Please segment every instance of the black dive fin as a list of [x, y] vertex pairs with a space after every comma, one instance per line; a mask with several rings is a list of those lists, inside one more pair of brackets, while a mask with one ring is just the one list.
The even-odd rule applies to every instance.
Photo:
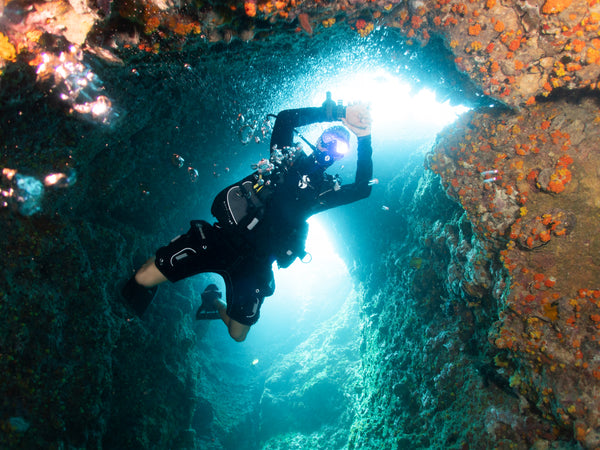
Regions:
[[140, 317], [142, 316], [156, 295], [159, 286], [155, 286], [151, 288], [147, 288], [137, 283], [134, 276], [131, 279], [126, 282], [121, 292], [127, 303], [136, 314]]
[[197, 311], [196, 316], [196, 320], [211, 320], [220, 319], [221, 317], [219, 311], [215, 310], [209, 311], [204, 310], [201, 306]]

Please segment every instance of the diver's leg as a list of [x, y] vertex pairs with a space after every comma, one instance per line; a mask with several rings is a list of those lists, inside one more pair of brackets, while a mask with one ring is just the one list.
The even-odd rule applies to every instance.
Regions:
[[152, 257], [136, 272], [135, 277], [136, 282], [142, 286], [149, 288], [164, 282], [168, 279], [160, 272], [155, 263], [155, 257]]
[[228, 273], [222, 273], [227, 288], [228, 294], [227, 304], [219, 299], [215, 299], [215, 305], [232, 338], [237, 342], [241, 342], [245, 340], [250, 329], [259, 319], [259, 313], [265, 297], [273, 294], [274, 288], [274, 283], [272, 271], [270, 265], [265, 267], [252, 267], [244, 273], [237, 272], [232, 276]]
[[216, 299], [215, 304], [223, 321], [227, 327], [228, 331], [230, 335], [235, 341], [240, 342], [245, 340], [250, 328], [250, 326], [242, 324], [239, 322], [229, 317], [226, 311], [227, 307], [224, 301]]
[[[236, 341], [241, 342], [245, 339], [250, 327], [242, 324], [231, 318], [227, 313], [227, 304], [221, 299], [221, 295], [215, 285], [211, 284], [205, 290], [202, 295], [202, 304], [196, 315], [196, 319], [200, 320], [209, 319], [216, 319], [220, 318], [226, 326], [231, 337]], [[230, 284], [228, 287], [226, 280], [226, 289], [232, 289]], [[225, 274], [225, 280], [229, 279], [227, 274]]]
[[[228, 330], [230, 335], [234, 340], [238, 342], [242, 342], [245, 340], [250, 329], [250, 326], [242, 324], [233, 319], [229, 318]], [[226, 317], [226, 312], [225, 315]]]
[[133, 277], [127, 281], [122, 290], [122, 295], [136, 314], [141, 317], [144, 313], [154, 298], [158, 289], [157, 285], [168, 279], [160, 272], [156, 266], [153, 257], [139, 269]]

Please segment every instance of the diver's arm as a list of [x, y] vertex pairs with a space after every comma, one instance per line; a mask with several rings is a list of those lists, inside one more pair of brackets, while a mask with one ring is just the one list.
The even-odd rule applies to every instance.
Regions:
[[371, 192], [370, 180], [371, 180], [373, 173], [371, 135], [371, 116], [368, 104], [357, 103], [359, 104], [348, 105], [345, 116], [342, 120], [345, 126], [349, 128], [357, 137], [358, 143], [357, 154], [357, 166], [354, 183], [347, 185], [343, 185], [337, 190], [332, 189], [322, 192], [319, 197], [315, 212], [319, 212], [327, 209], [356, 201], [368, 197]]
[[370, 184], [373, 174], [371, 136], [367, 135], [358, 137], [358, 146], [357, 153], [358, 153], [356, 174], [354, 183], [341, 186], [338, 190], [332, 189], [322, 192], [318, 198], [318, 203], [312, 213], [317, 213], [328, 209], [357, 201], [366, 198], [370, 195], [372, 189]]
[[293, 145], [294, 133], [294, 128], [321, 122], [339, 121], [345, 117], [345, 108], [336, 104], [331, 101], [333, 105], [326, 103], [321, 107], [313, 107], [285, 110], [280, 112], [277, 116], [273, 129], [270, 146], [272, 150], [275, 145], [280, 149], [284, 147]]

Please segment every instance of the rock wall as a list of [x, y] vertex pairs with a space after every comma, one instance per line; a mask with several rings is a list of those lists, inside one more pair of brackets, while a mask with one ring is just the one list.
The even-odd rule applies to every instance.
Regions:
[[[141, 332], [137, 333], [112, 314], [113, 286], [106, 281], [116, 279], [171, 234], [155, 237], [174, 218], [165, 216], [150, 226], [144, 239], [136, 237], [135, 216], [127, 205], [148, 203], [135, 212], [161, 208], [162, 201], [152, 195], [146, 200], [115, 198], [121, 192], [152, 193], [157, 185], [135, 185], [135, 165], [152, 175], [157, 147], [141, 158], [85, 148], [76, 141], [86, 136], [114, 149], [146, 143], [145, 132], [160, 138], [145, 115], [118, 140], [86, 125], [58, 127], [50, 117], [60, 110], [108, 126], [119, 117], [118, 103], [106, 105], [96, 73], [114, 67], [133, 98], [143, 85], [140, 103], [165, 79], [183, 79], [190, 72], [184, 63], [173, 73], [140, 77], [140, 64], [152, 74], [152, 60], [181, 50], [203, 53], [209, 43], [260, 41], [275, 34], [312, 36], [349, 28], [365, 38], [380, 27], [397, 32], [403, 46], [442, 46], [454, 59], [439, 87], [451, 98], [506, 105], [469, 112], [457, 126], [442, 133], [427, 162], [456, 204], [446, 203], [430, 172], [413, 178], [414, 203], [386, 224], [390, 237], [384, 263], [367, 281], [363, 305], [363, 385], [349, 443], [355, 449], [415, 444], [422, 447], [543, 445], [574, 440], [587, 449], [600, 446], [597, 340], [600, 290], [597, 283], [598, 243], [596, 238], [598, 105], [595, 96], [600, 70], [600, 4], [594, 0], [498, 1], [342, 1], [325, 4], [315, 1], [152, 2], [124, 0], [89, 2], [25, 2], [17, 0], [1, 4], [0, 57], [3, 73], [0, 96], [11, 120], [3, 124], [2, 181], [12, 180], [11, 166], [40, 172], [53, 165], [60, 170], [72, 167], [73, 154], [84, 177], [106, 181], [100, 191], [84, 188], [50, 193], [53, 214], [27, 219], [4, 207], [0, 212], [7, 231], [1, 247], [6, 260], [0, 302], [6, 320], [0, 368], [7, 382], [3, 384], [3, 444], [74, 446], [116, 446], [106, 430], [128, 429], [130, 445], [190, 445], [191, 399], [198, 396], [188, 374], [190, 343], [187, 328], [165, 329], [155, 321], [153, 333], [175, 337], [159, 342]], [[148, 401], [144, 375], [158, 366], [166, 381]], [[94, 102], [87, 101], [58, 67], [87, 80]], [[165, 402], [174, 391], [185, 411], [165, 413], [156, 403]], [[118, 418], [132, 416], [114, 404], [117, 396], [136, 406], [134, 422], [123, 422]], [[388, 191], [391, 201], [407, 198], [405, 177]], [[152, 349], [158, 344], [157, 362], [129, 356], [137, 349]], [[118, 234], [102, 208], [108, 203], [120, 219]], [[58, 89], [65, 98], [61, 109], [47, 96]], [[167, 347], [181, 347], [177, 362], [169, 361]], [[36, 109], [36, 127], [20, 113]], [[423, 218], [421, 211], [441, 202], [441, 209]], [[24, 143], [14, 136], [30, 134], [32, 143]], [[109, 106], [110, 117], [94, 108]], [[182, 314], [167, 307], [166, 316]], [[117, 388], [135, 384], [133, 392]], [[184, 140], [171, 130], [172, 141]], [[173, 196], [181, 192], [174, 182]]]
[[428, 163], [430, 168], [442, 175], [447, 192], [461, 203], [479, 238], [491, 252], [498, 252], [510, 276], [509, 287], [500, 298], [499, 318], [489, 336], [491, 343], [503, 352], [497, 363], [506, 365], [511, 384], [546, 416], [556, 422], [557, 426], [567, 429], [587, 448], [598, 447], [598, 377], [597, 344], [598, 328], [598, 251], [594, 231], [597, 227], [597, 188], [593, 181], [597, 176], [598, 103], [595, 98], [570, 96], [560, 100], [544, 102], [518, 112], [489, 110], [475, 111], [465, 116], [454, 130], [442, 133]]
[[260, 402], [260, 440], [264, 449], [311, 448], [345, 448], [348, 440], [348, 431], [354, 418], [356, 393], [358, 388], [361, 370], [358, 346], [359, 339], [358, 294], [352, 294], [337, 314], [279, 362], [271, 367], [265, 382]]
[[383, 224], [384, 235], [389, 236], [381, 247], [386, 249], [380, 268], [371, 275], [362, 304], [363, 324], [361, 348], [363, 362], [361, 394], [357, 400], [357, 413], [350, 433], [349, 448], [363, 449], [428, 448], [530, 448], [534, 445], [548, 445], [549, 441], [562, 440], [562, 448], [570, 448], [568, 433], [554, 427], [553, 422], [540, 417], [534, 405], [509, 384], [506, 360], [501, 352], [489, 344], [488, 331], [498, 319], [498, 305], [511, 280], [499, 259], [483, 247], [464, 210], [445, 195], [437, 176], [412, 164], [409, 171], [401, 171], [396, 181], [386, 191], [386, 201], [392, 214]]
[[379, 27], [395, 28], [416, 45], [427, 45], [432, 37], [441, 37], [454, 55], [456, 66], [476, 83], [484, 93], [513, 107], [533, 104], [538, 96], [547, 96], [557, 89], [595, 89], [600, 71], [600, 41], [597, 34], [600, 26], [600, 6], [593, 0], [546, 0], [542, 2], [528, 2], [485, 0], [444, 0], [406, 1], [394, 0], [321, 2], [317, 1], [229, 0], [225, 2], [179, 2], [114, 0], [92, 3], [60, 0], [30, 3], [13, 0], [4, 8], [0, 44], [0, 60], [5, 64], [23, 60], [39, 68], [41, 52], [61, 50], [72, 44], [83, 46], [90, 52], [114, 64], [139, 52], [153, 53], [194, 48], [205, 42], [222, 42], [259, 40], [273, 33], [302, 33], [313, 35], [332, 27], [349, 26], [362, 36], [367, 36]]

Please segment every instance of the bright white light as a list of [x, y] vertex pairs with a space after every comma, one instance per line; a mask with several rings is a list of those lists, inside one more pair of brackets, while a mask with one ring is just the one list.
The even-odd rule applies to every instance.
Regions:
[[105, 96], [99, 96], [96, 100], [92, 105], [92, 109], [91, 110], [94, 117], [102, 116], [108, 113], [111, 107], [111, 103], [109, 99]]
[[373, 133], [397, 138], [412, 137], [423, 135], [435, 135], [444, 127], [455, 121], [458, 116], [469, 109], [462, 106], [451, 106], [449, 102], [441, 103], [436, 100], [435, 93], [427, 89], [423, 89], [417, 92], [413, 92], [411, 86], [381, 68], [372, 71], [363, 73], [356, 73], [343, 79], [337, 79], [329, 81], [326, 86], [320, 86], [313, 99], [313, 104], [317, 106], [323, 103], [324, 99], [323, 87], [326, 91], [331, 91], [334, 99], [343, 99], [344, 104], [360, 101], [370, 103], [373, 122]]
[[314, 295], [316, 288], [330, 283], [340, 278], [344, 278], [349, 276], [348, 270], [344, 262], [336, 252], [330, 240], [327, 230], [317, 217], [311, 217], [308, 221], [310, 229], [306, 244], [306, 250], [310, 255], [306, 264], [297, 259], [288, 269], [276, 270], [277, 289], [292, 292], [306, 298]]
[[55, 174], [50, 174], [45, 177], [44, 182], [45, 185], [48, 186], [54, 185], [60, 181], [66, 178], [66, 175], [62, 173], [53, 173]]
[[306, 322], [312, 324], [332, 316], [345, 300], [352, 288], [352, 282], [347, 268], [344, 262], [336, 252], [330, 240], [328, 231], [318, 217], [313, 217], [308, 220], [310, 228], [305, 250], [311, 254], [310, 262], [306, 263], [296, 260], [289, 268], [278, 270], [274, 264], [276, 287], [275, 295], [265, 300], [265, 304], [261, 310], [261, 323], [273, 333], [273, 322], [277, 322], [278, 326], [290, 329]]
[[349, 152], [349, 148], [347, 144], [345, 142], [339, 141], [338, 140], [336, 147], [336, 152], [341, 155], [345, 155]]

